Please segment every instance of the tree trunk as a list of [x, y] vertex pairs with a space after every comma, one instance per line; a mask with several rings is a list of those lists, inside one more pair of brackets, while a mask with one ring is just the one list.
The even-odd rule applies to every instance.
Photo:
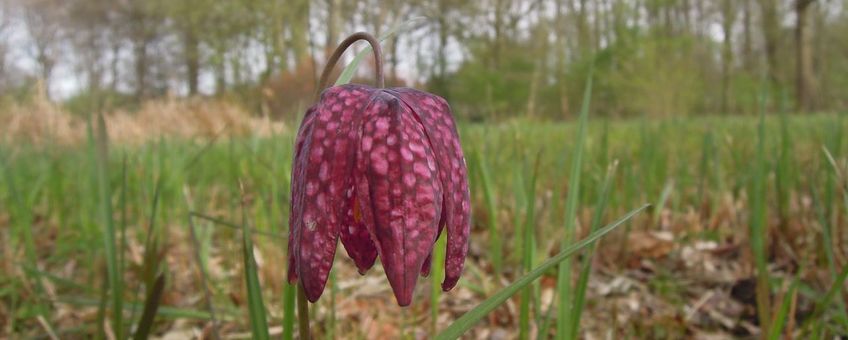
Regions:
[[734, 0], [722, 0], [722, 26], [723, 32], [722, 55], [722, 69], [721, 92], [721, 112], [726, 115], [729, 111], [730, 75], [733, 61], [732, 44], [732, 28], [735, 20], [736, 14], [734, 6]]
[[192, 29], [190, 28], [185, 30], [184, 35], [184, 52], [186, 68], [186, 73], [189, 95], [196, 95], [198, 92], [198, 82], [200, 65], [199, 54], [199, 43], [196, 35]]
[[327, 12], [327, 23], [326, 27], [327, 31], [325, 49], [327, 55], [331, 54], [333, 50], [339, 42], [338, 34], [339, 35], [340, 10], [340, 5], [339, 0], [326, 0]]
[[111, 54], [110, 65], [109, 64], [110, 71], [109, 71], [111, 79], [109, 84], [111, 91], [116, 92], [118, 91], [119, 78], [120, 78], [119, 64], [120, 60], [119, 55], [121, 47], [120, 46], [120, 40], [113, 38], [111, 49], [112, 50]]
[[556, 66], [556, 75], [558, 86], [560, 101], [560, 111], [561, 117], [566, 117], [570, 114], [569, 105], [568, 88], [566, 78], [566, 69], [567, 63], [566, 59], [567, 51], [567, 41], [566, 28], [567, 22], [564, 10], [563, 0], [558, 0], [556, 6], [556, 18], [555, 29], [557, 38], [556, 43], [556, 51], [555, 55], [557, 59]]
[[131, 24], [134, 61], [134, 68], [136, 87], [136, 100], [144, 99], [149, 93], [148, 74], [149, 68], [148, 47], [153, 38], [153, 34], [149, 30], [145, 10], [139, 6], [132, 9], [130, 18]]
[[777, 53], [780, 32], [779, 25], [779, 21], [776, 0], [759, 0], [761, 11], [765, 50], [767, 72], [769, 79], [773, 86], [780, 86], [780, 81]]
[[496, 0], [495, 4], [494, 21], [494, 38], [492, 56], [492, 67], [497, 68], [500, 63], [503, 34], [503, 27], [504, 25], [503, 20], [504, 4], [505, 0]]
[[144, 99], [147, 95], [147, 71], [148, 67], [147, 48], [147, 41], [143, 39], [135, 41], [134, 48], [135, 61], [134, 66], [136, 85], [136, 96], [138, 100]]
[[[293, 10], [290, 23], [291, 43], [290, 45], [294, 54], [296, 67], [307, 67], [311, 64], [307, 58], [309, 54], [308, 47], [308, 24], [310, 4], [308, 0], [298, 0], [291, 4]], [[302, 62], [306, 64], [301, 65]]]
[[397, 33], [391, 38], [390, 49], [390, 68], [391, 79], [397, 82], [399, 77], [397, 73], [398, 59], [398, 51], [399, 39]]
[[742, 52], [743, 56], [742, 58], [745, 70], [751, 70], [754, 64], [752, 30], [752, 18], [753, 16], [751, 4], [752, 0], [743, 0], [743, 43]]
[[218, 41], [216, 44], [214, 57], [212, 59], [212, 64], [214, 68], [215, 78], [215, 90], [216, 94], [223, 94], [227, 90], [226, 69], [226, 61], [227, 57], [225, 47], [223, 42]]
[[[448, 24], [444, 17], [440, 15], [437, 20], [439, 45], [438, 46], [436, 70], [435, 71], [436, 75], [434, 85], [435, 90], [441, 95], [447, 99], [449, 95], [446, 82], [445, 81], [445, 77], [447, 70], [447, 51], [446, 47], [448, 40]], [[439, 0], [438, 4], [440, 12], [447, 8], [446, 0]]]
[[812, 59], [812, 49], [810, 35], [808, 14], [810, 6], [816, 0], [796, 0], [795, 7], [797, 21], [795, 29], [796, 75], [796, 92], [797, 100], [796, 107], [797, 111], [810, 111], [814, 109], [813, 94], [814, 81]]
[[577, 34], [578, 50], [579, 48], [578, 54], [588, 53], [590, 49], [590, 37], [587, 17], [586, 4], [586, 0], [574, 0], [570, 2], [571, 6], [571, 11], [576, 17], [574, 22], [576, 27]]

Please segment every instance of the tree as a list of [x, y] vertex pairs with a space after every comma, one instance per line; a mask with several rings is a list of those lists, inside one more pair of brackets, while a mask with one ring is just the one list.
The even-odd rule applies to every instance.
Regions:
[[795, 91], [796, 89], [797, 111], [809, 111], [815, 109], [813, 98], [815, 79], [813, 73], [812, 57], [813, 51], [811, 44], [809, 24], [809, 8], [817, 1], [813, 0], [795, 0], [795, 7], [796, 18], [795, 35], [796, 73]]
[[[8, 37], [7, 39], [9, 22], [7, 15], [7, 10], [4, 6], [0, 8], [0, 93], [5, 92], [5, 89], [10, 81], [7, 69], [7, 56], [9, 53]], [[5, 5], [5, 3], [0, 3], [0, 4]]]
[[180, 46], [182, 63], [184, 64], [185, 81], [187, 86], [189, 95], [196, 95], [198, 91], [201, 62], [201, 41], [203, 32], [202, 30], [209, 13], [209, 9], [211, 4], [206, 1], [174, 0], [166, 4], [167, 7], [165, 11], [173, 24], [173, 29], [178, 37]]
[[735, 0], [721, 0], [722, 28], [723, 32], [722, 53], [721, 51], [722, 59], [721, 102], [721, 113], [728, 113], [729, 109], [729, 100], [731, 69], [733, 62], [733, 42], [732, 44], [733, 28], [737, 11], [735, 4]]
[[51, 75], [56, 64], [59, 55], [60, 43], [62, 36], [62, 32], [59, 20], [59, 13], [63, 4], [61, 1], [51, 0], [28, 0], [23, 2], [22, 7], [23, 14], [22, 17], [31, 41], [33, 47], [30, 51], [30, 55], [37, 62], [39, 69], [39, 78], [44, 83], [45, 89], [49, 89]]
[[121, 16], [127, 21], [129, 39], [132, 45], [133, 65], [135, 84], [135, 95], [138, 100], [148, 97], [151, 93], [150, 84], [150, 71], [152, 64], [150, 56], [150, 49], [158, 35], [157, 29], [159, 26], [160, 21], [158, 4], [151, 1], [127, 1], [122, 3]]
[[766, 65], [766, 71], [772, 86], [776, 87], [780, 85], [780, 81], [778, 59], [778, 47], [780, 35], [778, 6], [776, 0], [758, 0], [760, 5], [762, 29], [763, 34]]
[[62, 26], [75, 33], [67, 38], [78, 56], [78, 68], [84, 72], [89, 91], [96, 91], [104, 88], [103, 83], [107, 69], [106, 55], [109, 51], [109, 39], [117, 39], [112, 29], [115, 25], [111, 20], [114, 8], [114, 2], [107, 0], [71, 0], [66, 2], [68, 9], [68, 16], [63, 19]]

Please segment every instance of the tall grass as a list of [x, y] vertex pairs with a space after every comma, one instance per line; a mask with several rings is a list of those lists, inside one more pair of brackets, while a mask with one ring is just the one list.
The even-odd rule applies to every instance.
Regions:
[[245, 206], [243, 190], [243, 185], [240, 184], [242, 192], [242, 232], [244, 269], [243, 273], [246, 281], [247, 299], [247, 305], [249, 313], [249, 322], [251, 326], [251, 333], [253, 339], [264, 340], [270, 339], [265, 307], [257, 271], [257, 268], [253, 253], [254, 249], [251, 235], [249, 231], [247, 214], [245, 210]]
[[489, 235], [489, 253], [492, 257], [492, 263], [496, 275], [501, 276], [503, 264], [502, 257], [502, 241], [500, 233], [497, 227], [498, 222], [497, 195], [494, 191], [495, 189], [491, 177], [489, 168], [485, 160], [484, 152], [477, 151], [474, 155], [475, 164], [478, 171], [479, 184], [482, 188], [485, 203]]
[[102, 115], [97, 115], [96, 120], [96, 133], [89, 120], [90, 142], [89, 151], [94, 162], [96, 190], [98, 201], [98, 214], [101, 230], [103, 250], [105, 254], [108, 288], [111, 297], [112, 329], [116, 338], [124, 338], [123, 333], [124, 326], [123, 319], [123, 304], [124, 284], [116, 247], [116, 234], [112, 214], [111, 191], [109, 181], [108, 148], [107, 146], [108, 140], [105, 124]]
[[[257, 242], [252, 246], [263, 254], [278, 254], [285, 240], [291, 153], [291, 130], [273, 138], [227, 138], [212, 143], [167, 139], [134, 146], [112, 144], [98, 156], [96, 120], [92, 120], [90, 144], [81, 148], [73, 146], [0, 145], [0, 227], [0, 267], [0, 314], [9, 311], [0, 335], [23, 339], [43, 333], [38, 314], [62, 338], [117, 334], [132, 338], [144, 314], [145, 303], [156, 286], [156, 276], [147, 282], [135, 254], [144, 254], [147, 235], [158, 235], [159, 245], [150, 244], [150, 255], [165, 250], [160, 274], [165, 273], [164, 297], [154, 314], [151, 332], [160, 332], [178, 317], [204, 325], [216, 318], [222, 336], [250, 329], [245, 289], [233, 289], [237, 281], [219, 273], [244, 272], [242, 226], [239, 222], [243, 211], [251, 222], [247, 229]], [[579, 185], [579, 206], [598, 212], [606, 165], [598, 153], [608, 153], [607, 159], [620, 159], [621, 166], [610, 188], [605, 215], [618, 216], [641, 201], [657, 202], [668, 191], [665, 208], [675, 218], [693, 207], [702, 206], [704, 228], [698, 233], [680, 235], [688, 239], [740, 241], [726, 231], [746, 227], [752, 206], [763, 207], [770, 221], [777, 221], [777, 171], [785, 174], [786, 219], [805, 234], [789, 234], [799, 239], [814, 238], [815, 247], [801, 246], [802, 277], [795, 290], [796, 311], [787, 303], [796, 271], [771, 276], [768, 335], [790, 331], [786, 328], [774, 332], [781, 318], [799, 320], [794, 334], [830, 336], [843, 329], [840, 303], [845, 270], [840, 247], [847, 211], [843, 178], [835, 168], [844, 169], [846, 138], [837, 138], [846, 122], [830, 114], [753, 117], [692, 117], [673, 123], [637, 120], [586, 123], [588, 140]], [[561, 181], [568, 163], [559, 149], [573, 150], [579, 126], [572, 123], [514, 121], [502, 124], [461, 124], [460, 130], [466, 149], [486, 150], [485, 163], [498, 214], [496, 220], [502, 243], [502, 278], [520, 279], [524, 269], [539, 268], [535, 259], [525, 266], [526, 258], [543, 259], [556, 245], [544, 236], [524, 247], [524, 233], [530, 229], [538, 235], [562, 235], [566, 185]], [[454, 299], [483, 299], [490, 296], [475, 288], [491, 274], [490, 244], [484, 243], [489, 225], [475, 224], [470, 269], [455, 292], [433, 291], [428, 311], [408, 310], [409, 320], [422, 320], [425, 313], [432, 316], [425, 328], [438, 332], [437, 319], [458, 308]], [[283, 326], [284, 337], [294, 338], [295, 286], [271, 285], [285, 268], [268, 270], [282, 260], [275, 257], [258, 267], [268, 327]], [[528, 333], [559, 317], [556, 310], [541, 308], [537, 291], [528, 289]], [[58, 306], [90, 311], [96, 320], [102, 291], [104, 330], [97, 321], [68, 328], [59, 317]], [[762, 205], [741, 199], [752, 199], [760, 141], [764, 160]], [[490, 220], [481, 181], [475, 181], [474, 221]], [[112, 293], [105, 242], [112, 242], [117, 276], [111, 279], [124, 281], [123, 293]], [[581, 304], [577, 285], [572, 287], [572, 306], [584, 306], [583, 324], [594, 311], [590, 293]], [[336, 335], [365, 336], [365, 330], [354, 329], [349, 320], [337, 317]], [[188, 282], [173, 274], [187, 269], [196, 272], [198, 260], [208, 270], [205, 280], [197, 274]], [[516, 156], [544, 149], [536, 166], [520, 166]], [[573, 263], [574, 277], [579, 284], [588, 255]], [[242, 177], [248, 201], [241, 210], [241, 194], [232, 183]], [[534, 228], [525, 228], [527, 205], [534, 201]], [[59, 302], [53, 303], [49, 290], [39, 291], [38, 283], [50, 283]], [[595, 216], [578, 214], [589, 230], [595, 223]], [[628, 332], [641, 320], [618, 325], [617, 332]], [[577, 309], [571, 309], [570, 334], [575, 335]], [[640, 141], [641, 136], [661, 136], [667, 143]], [[196, 242], [190, 239], [189, 212], [195, 222]], [[438, 261], [434, 253], [432, 280], [439, 280]], [[593, 138], [607, 129], [607, 146]], [[469, 158], [470, 173], [479, 174], [478, 163]], [[527, 194], [532, 173], [536, 178], [535, 193]], [[805, 304], [815, 306], [812, 313], [802, 314], [798, 310]], [[407, 332], [426, 332], [410, 321]], [[322, 320], [329, 318], [322, 307], [314, 312]], [[346, 299], [350, 290], [338, 290], [337, 299]], [[774, 231], [763, 227], [764, 237], [775, 238]], [[112, 205], [109, 214], [101, 214], [102, 204]], [[340, 281], [349, 279], [344, 271], [335, 273]], [[108, 220], [112, 220], [113, 241], [109, 239]], [[182, 300], [179, 296], [183, 290], [195, 292]], [[789, 126], [789, 139], [783, 138], [783, 126]], [[791, 147], [784, 153], [784, 140], [791, 140]], [[517, 295], [539, 280], [515, 290]], [[316, 335], [326, 333], [316, 322]], [[186, 253], [190, 267], [178, 257]], [[105, 163], [104, 180], [97, 174]], [[767, 265], [774, 273], [784, 267]], [[834, 191], [828, 203], [827, 185]], [[191, 205], [186, 201], [185, 192], [191, 192]], [[102, 196], [100, 182], [109, 187]], [[247, 283], [239, 275], [238, 288]], [[123, 327], [115, 327], [116, 313]], [[649, 185], [640, 179], [653, 177]], [[831, 155], [821, 152], [823, 144]]]
[[[567, 321], [571, 324], [567, 327], [572, 331], [568, 336], [572, 339], [577, 339], [582, 314], [586, 301], [585, 297], [588, 285], [590, 272], [592, 267], [592, 263], [597, 245], [597, 241], [589, 245], [589, 248], [583, 256], [578, 278], [575, 285], [575, 290], [573, 304], [573, 310], [571, 314], [571, 320]], [[603, 181], [595, 208], [595, 212], [591, 224], [590, 231], [595, 232], [601, 225], [614, 179], [618, 164], [617, 162], [613, 162], [609, 167]]]
[[[587, 132], [587, 125], [592, 88], [592, 76], [590, 70], [584, 93], [582, 106], [577, 127], [578, 131], [574, 148], [568, 184], [568, 193], [565, 210], [564, 233], [562, 245], [563, 250], [573, 242], [576, 231], [576, 218], [580, 189], [580, 181], [582, 165], [582, 158]], [[573, 304], [572, 275], [572, 264], [570, 259], [566, 259], [559, 267], [557, 286], [559, 301], [557, 319], [557, 339], [568, 339], [572, 333], [572, 311], [576, 308]]]
[[760, 329], [765, 330], [770, 329], [770, 317], [772, 313], [770, 299], [770, 279], [767, 264], [767, 256], [766, 241], [768, 237], [766, 209], [766, 190], [765, 183], [766, 179], [765, 140], [765, 100], [764, 96], [761, 100], [761, 110], [756, 132], [757, 137], [753, 168], [753, 179], [750, 187], [749, 196], [751, 209], [749, 225], [749, 231], [751, 246], [751, 250], [754, 260], [756, 283], [756, 303]]
[[[530, 180], [526, 188], [526, 192], [525, 196], [527, 199], [524, 212], [525, 218], [521, 232], [521, 267], [524, 274], [529, 273], [532, 269], [534, 264], [536, 216], [536, 203], [535, 205], [538, 168], [541, 151], [537, 156], [535, 161]], [[520, 297], [519, 322], [519, 338], [524, 339], [529, 338], [530, 312], [530, 301], [533, 290], [533, 286], [527, 286], [521, 290]], [[523, 183], [524, 179], [520, 170], [516, 175], [519, 182]]]
[[489, 313], [507, 300], [514, 294], [528, 285], [540, 277], [548, 270], [554, 268], [577, 252], [588, 246], [630, 219], [647, 207], [647, 205], [631, 211], [615, 222], [606, 226], [591, 234], [582, 240], [567, 247], [535, 268], [506, 287], [485, 300], [470, 311], [464, 314], [436, 336], [435, 339], [454, 339], [459, 338], [462, 334], [470, 329]]

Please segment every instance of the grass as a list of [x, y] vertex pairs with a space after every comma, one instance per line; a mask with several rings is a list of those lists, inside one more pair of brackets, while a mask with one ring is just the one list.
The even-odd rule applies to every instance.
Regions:
[[500, 305], [517, 292], [539, 278], [547, 271], [561, 264], [564, 260], [568, 259], [577, 252], [590, 245], [605, 235], [629, 220], [647, 207], [647, 205], [629, 212], [619, 220], [593, 233], [584, 239], [567, 247], [560, 252], [492, 296], [483, 301], [473, 309], [463, 315], [444, 330], [434, 337], [440, 340], [458, 338], [470, 329], [478, 322], [484, 318], [489, 313]]
[[[536, 222], [535, 218], [536, 214], [535, 203], [535, 195], [537, 183], [538, 163], [542, 153], [536, 155], [535, 165], [530, 176], [530, 180], [525, 190], [526, 196], [524, 197], [529, 197], [525, 206], [524, 215], [525, 217], [520, 237], [522, 244], [520, 249], [522, 254], [521, 265], [522, 270], [525, 274], [530, 272], [533, 269], [535, 252], [535, 238]], [[521, 290], [520, 300], [519, 321], [519, 338], [525, 339], [529, 336], [530, 316], [530, 301], [532, 294], [533, 287], [527, 286]], [[522, 183], [524, 179], [520, 170], [517, 174], [517, 182]]]
[[124, 291], [123, 276], [116, 246], [117, 239], [114, 224], [111, 198], [112, 194], [109, 181], [109, 162], [108, 137], [103, 117], [99, 114], [96, 118], [96, 127], [92, 127], [92, 123], [89, 119], [89, 149], [96, 171], [92, 172], [95, 176], [94, 181], [96, 186], [98, 219], [99, 225], [104, 229], [100, 231], [103, 242], [103, 249], [106, 261], [108, 292], [111, 297], [112, 323], [112, 330], [116, 338], [123, 338], [123, 299]]
[[760, 326], [764, 329], [770, 329], [770, 325], [772, 312], [771, 305], [770, 275], [768, 270], [766, 242], [768, 238], [767, 231], [766, 190], [765, 184], [766, 178], [765, 141], [765, 113], [763, 109], [760, 114], [760, 116], [756, 131], [757, 140], [753, 163], [753, 178], [750, 185], [749, 197], [751, 208], [749, 226], [749, 232], [751, 251], [754, 261], [754, 273], [756, 280], [756, 303]]
[[[584, 92], [581, 111], [578, 121], [576, 141], [571, 157], [571, 168], [568, 174], [568, 193], [566, 197], [564, 231], [562, 245], [563, 249], [571, 245], [575, 238], [576, 230], [576, 222], [577, 207], [580, 200], [580, 187], [582, 172], [584, 146], [586, 142], [588, 118], [592, 89], [592, 77], [590, 72]], [[561, 340], [570, 338], [573, 334], [572, 329], [574, 327], [572, 315], [575, 308], [573, 304], [572, 269], [572, 263], [570, 259], [566, 259], [559, 266], [557, 285], [559, 300], [557, 320], [557, 331], [556, 338]]]
[[[406, 334], [435, 334], [498, 291], [538, 270], [540, 263], [568, 246], [562, 212], [573, 203], [573, 239], [647, 202], [660, 202], [650, 215], [639, 215], [627, 226], [633, 235], [661, 230], [673, 233], [677, 250], [701, 242], [743, 246], [753, 211], [765, 212], [752, 235], [762, 235], [764, 248], [777, 243], [762, 259], [770, 275], [768, 323], [797, 318], [796, 334], [831, 336], [843, 330], [841, 299], [846, 274], [844, 229], [848, 210], [843, 177], [847, 139], [838, 137], [848, 126], [838, 115], [765, 115], [760, 138], [758, 117], [698, 117], [661, 120], [588, 120], [582, 165], [571, 171], [582, 179], [573, 185], [569, 171], [580, 130], [578, 124], [516, 120], [499, 123], [461, 125], [465, 150], [484, 157], [469, 160], [475, 223], [468, 269], [454, 292], [421, 287], [411, 309], [405, 311]], [[89, 146], [0, 144], [0, 295], [0, 336], [23, 338], [45, 335], [45, 323], [60, 336], [135, 335], [145, 317], [145, 306], [163, 285], [161, 298], [150, 325], [151, 334], [175, 331], [174, 327], [215, 328], [224, 336], [249, 330], [260, 311], [248, 296], [260, 292], [268, 329], [279, 327], [284, 338], [294, 338], [295, 288], [285, 282], [285, 246], [292, 136], [290, 132], [264, 137], [236, 137], [207, 141], [160, 139], [134, 146], [97, 147], [98, 123], [93, 121]], [[547, 294], [556, 284], [557, 270], [542, 270], [538, 280], [515, 289], [522, 298], [493, 305], [492, 313], [475, 321], [469, 331], [479, 335], [485, 329], [519, 329], [523, 322], [526, 335], [550, 320], [552, 332], [564, 321], [570, 337], [598, 334], [600, 323], [620, 336], [649, 337], [674, 333], [682, 319], [614, 319], [627, 311], [608, 307], [620, 297], [598, 295], [598, 285], [633, 272], [624, 259], [639, 257], [620, 229], [574, 264], [570, 317], [562, 322], [557, 301], [550, 310]], [[369, 294], [358, 280], [384, 279], [375, 271], [360, 279], [350, 262], [339, 255], [334, 271], [338, 286], [333, 317], [324, 298], [314, 309], [313, 335], [326, 335], [332, 319], [336, 336], [367, 337], [372, 327], [387, 327], [384, 334], [397, 334], [389, 326], [402, 324], [390, 293]], [[666, 306], [681, 313], [700, 296], [684, 290]], [[688, 279], [711, 289], [733, 285], [683, 277], [684, 273], [669, 269], [664, 280]], [[245, 256], [255, 254], [256, 280], [244, 276]], [[145, 253], [160, 257], [159, 271], [145, 270]], [[612, 180], [604, 179], [610, 160], [618, 160], [618, 172]], [[437, 254], [430, 280], [442, 281]], [[245, 253], [244, 236], [253, 237], [252, 254]], [[750, 267], [756, 264], [740, 257], [725, 260]], [[100, 303], [108, 328], [96, 323]], [[771, 327], [763, 333], [772, 337], [787, 330]], [[88, 321], [68, 324], [67, 314]], [[620, 243], [628, 246], [622, 258], [617, 256]], [[489, 255], [497, 248], [503, 252], [496, 260]], [[785, 266], [793, 258], [805, 265]], [[676, 250], [665, 259], [682, 258]], [[241, 178], [244, 193], [234, 184]], [[728, 331], [713, 324], [711, 331]]]

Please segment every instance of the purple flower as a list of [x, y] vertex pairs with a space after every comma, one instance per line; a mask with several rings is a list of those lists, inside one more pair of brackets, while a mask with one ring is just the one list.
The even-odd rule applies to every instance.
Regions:
[[291, 283], [300, 280], [308, 301], [315, 302], [323, 292], [333, 261], [338, 237], [362, 274], [372, 267], [378, 254], [399, 305], [409, 306], [418, 275], [428, 276], [434, 243], [443, 229], [447, 228], [447, 247], [443, 291], [455, 287], [461, 273], [468, 248], [470, 225], [470, 203], [466, 165], [455, 124], [446, 100], [432, 94], [408, 88], [381, 89], [352, 84], [332, 87], [323, 92], [318, 103], [308, 110], [298, 131], [292, 175], [288, 276]]

